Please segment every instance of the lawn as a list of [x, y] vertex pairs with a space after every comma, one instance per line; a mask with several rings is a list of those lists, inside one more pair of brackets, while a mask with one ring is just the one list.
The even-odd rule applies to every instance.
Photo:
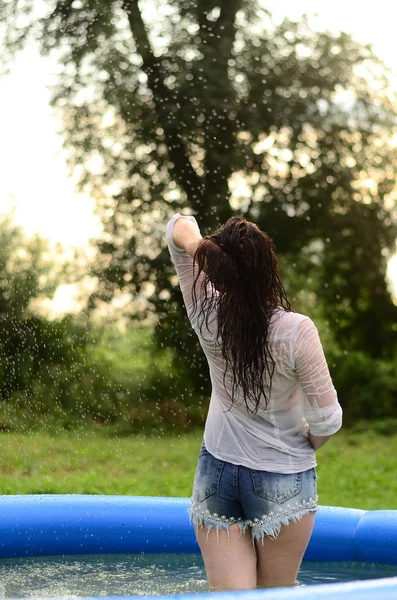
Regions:
[[[26, 434], [10, 433], [0, 433], [0, 494], [105, 494], [171, 496], [189, 497], [202, 435], [198, 432], [177, 436], [162, 436], [158, 438], [138, 436], [111, 438], [102, 431], [88, 431], [81, 433], [68, 432], [52, 435], [47, 432], [34, 432]], [[397, 479], [396, 475], [397, 435], [385, 436], [372, 431], [355, 433], [344, 430], [340, 432], [324, 447], [317, 452], [319, 504], [370, 509], [397, 509]]]

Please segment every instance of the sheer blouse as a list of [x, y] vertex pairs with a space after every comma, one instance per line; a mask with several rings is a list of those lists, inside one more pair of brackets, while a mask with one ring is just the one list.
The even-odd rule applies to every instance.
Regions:
[[275, 365], [269, 402], [267, 408], [260, 408], [254, 416], [248, 412], [242, 398], [237, 393], [235, 403], [231, 406], [230, 398], [232, 379], [227, 375], [224, 384], [223, 379], [225, 363], [217, 340], [216, 315], [210, 314], [208, 330], [203, 324], [201, 335], [198, 319], [203, 286], [199, 279], [196, 289], [199, 309], [192, 315], [192, 286], [197, 273], [197, 265], [193, 273], [193, 259], [186, 252], [175, 245], [172, 239], [174, 222], [181, 217], [190, 219], [199, 229], [195, 217], [175, 214], [167, 224], [166, 237], [172, 261], [175, 266], [188, 317], [207, 359], [212, 387], [210, 402], [204, 432], [204, 442], [209, 452], [219, 459], [258, 470], [283, 473], [297, 473], [316, 466], [316, 456], [308, 438], [308, 431], [317, 436], [330, 436], [340, 429], [342, 422], [342, 410], [329, 371], [317, 328], [309, 317], [299, 313], [286, 311], [281, 305], [271, 317], [268, 333], [268, 343]]

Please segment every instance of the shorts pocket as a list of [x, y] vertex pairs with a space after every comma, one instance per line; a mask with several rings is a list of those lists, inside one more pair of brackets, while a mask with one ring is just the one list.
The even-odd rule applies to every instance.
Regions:
[[221, 477], [224, 465], [224, 461], [219, 460], [213, 456], [204, 448], [202, 448], [199, 455], [199, 458], [193, 485], [193, 500], [199, 503], [218, 492]]
[[300, 493], [302, 488], [302, 473], [290, 474], [285, 474], [251, 470], [252, 481], [255, 494], [274, 503], [282, 504]]

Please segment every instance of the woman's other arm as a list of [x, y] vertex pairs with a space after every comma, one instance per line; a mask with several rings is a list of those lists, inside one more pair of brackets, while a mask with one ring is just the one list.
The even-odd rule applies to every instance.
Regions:
[[317, 328], [310, 318], [306, 318], [298, 327], [294, 348], [295, 368], [299, 382], [304, 392], [301, 406], [303, 414], [309, 426], [309, 440], [315, 451], [323, 446], [340, 428], [342, 424], [342, 411], [329, 371]]
[[318, 450], [320, 448], [325, 445], [328, 440], [331, 439], [332, 435], [326, 436], [315, 436], [309, 432], [308, 437], [311, 444], [314, 450]]

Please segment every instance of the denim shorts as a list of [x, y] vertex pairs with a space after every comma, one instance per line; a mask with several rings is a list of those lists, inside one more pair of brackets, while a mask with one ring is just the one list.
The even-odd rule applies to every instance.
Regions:
[[209, 532], [212, 528], [228, 530], [230, 525], [238, 524], [243, 533], [247, 528], [252, 528], [252, 538], [263, 539], [264, 535], [275, 539], [280, 532], [281, 526], [297, 521], [305, 515], [318, 510], [317, 501], [316, 471], [315, 467], [299, 473], [286, 474], [255, 470], [240, 465], [236, 465], [216, 458], [208, 452], [203, 444], [200, 451], [194, 482], [189, 515], [194, 524], [199, 527], [205, 526]]

